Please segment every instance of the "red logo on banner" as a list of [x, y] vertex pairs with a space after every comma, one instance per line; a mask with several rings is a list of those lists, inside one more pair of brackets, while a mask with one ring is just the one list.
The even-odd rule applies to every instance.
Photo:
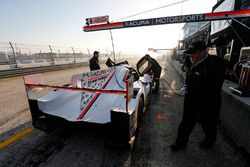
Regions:
[[86, 23], [87, 25], [94, 24], [105, 23], [109, 22], [109, 16], [107, 15], [105, 16], [101, 16], [97, 17], [89, 18], [86, 19]]

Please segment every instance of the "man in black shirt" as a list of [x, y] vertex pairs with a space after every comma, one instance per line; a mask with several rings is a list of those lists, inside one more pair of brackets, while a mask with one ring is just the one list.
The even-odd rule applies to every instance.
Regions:
[[100, 68], [99, 61], [98, 57], [99, 59], [99, 52], [98, 51], [94, 51], [93, 57], [89, 60], [89, 65], [90, 71], [97, 70], [101, 69]]
[[204, 41], [196, 41], [191, 44], [188, 50], [185, 51], [186, 54], [190, 54], [190, 58], [192, 65], [186, 74], [186, 91], [184, 101], [184, 109], [181, 123], [179, 125], [177, 138], [175, 143], [170, 146], [173, 151], [177, 151], [183, 149], [185, 149], [188, 143], [189, 136], [195, 126], [196, 122], [201, 123], [202, 128], [205, 134], [204, 140], [200, 143], [200, 147], [207, 148], [211, 146], [215, 143], [216, 139], [217, 123], [219, 115], [221, 104], [221, 91], [227, 67], [227, 64], [224, 60], [217, 56], [212, 56], [207, 54], [207, 47]]

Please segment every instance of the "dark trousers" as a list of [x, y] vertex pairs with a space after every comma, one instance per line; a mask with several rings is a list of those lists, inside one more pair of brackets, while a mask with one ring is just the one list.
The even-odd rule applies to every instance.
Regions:
[[213, 114], [201, 117], [197, 116], [197, 114], [191, 112], [186, 110], [186, 112], [184, 109], [182, 120], [178, 128], [178, 133], [176, 141], [176, 144], [183, 146], [185, 146], [187, 145], [189, 140], [189, 136], [193, 129], [194, 129], [195, 125], [197, 122], [201, 123], [202, 128], [205, 134], [205, 140], [206, 140], [213, 143], [214, 142], [216, 141], [217, 123], [218, 116], [217, 116]]

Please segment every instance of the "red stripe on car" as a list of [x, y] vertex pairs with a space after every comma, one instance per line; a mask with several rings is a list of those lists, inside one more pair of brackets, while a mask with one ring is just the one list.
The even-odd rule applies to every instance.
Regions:
[[[89, 103], [82, 111], [81, 113], [77, 118], [78, 120], [83, 118], [89, 109], [98, 97], [99, 97], [100, 93], [97, 93]], [[107, 85], [115, 73], [117, 71], [115, 70], [108, 80], [106, 82], [102, 87], [101, 89], [104, 89]]]

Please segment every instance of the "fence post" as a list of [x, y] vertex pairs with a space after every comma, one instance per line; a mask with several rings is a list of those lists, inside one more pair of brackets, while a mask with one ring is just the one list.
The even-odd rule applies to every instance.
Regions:
[[[18, 67], [16, 57], [16, 53], [13, 46], [11, 42], [9, 42], [10, 45], [12, 50], [15, 63], [16, 69]], [[9, 62], [10, 64], [10, 60], [9, 58]]]
[[74, 63], [76, 63], [76, 61], [75, 52], [73, 47], [71, 47], [73, 52], [74, 59]]
[[89, 57], [89, 60], [91, 56], [90, 53], [89, 49], [87, 48], [88, 53]]
[[53, 51], [51, 45], [49, 45], [49, 48], [51, 52], [51, 65], [54, 65], [55, 63], [55, 57], [54, 59]]

